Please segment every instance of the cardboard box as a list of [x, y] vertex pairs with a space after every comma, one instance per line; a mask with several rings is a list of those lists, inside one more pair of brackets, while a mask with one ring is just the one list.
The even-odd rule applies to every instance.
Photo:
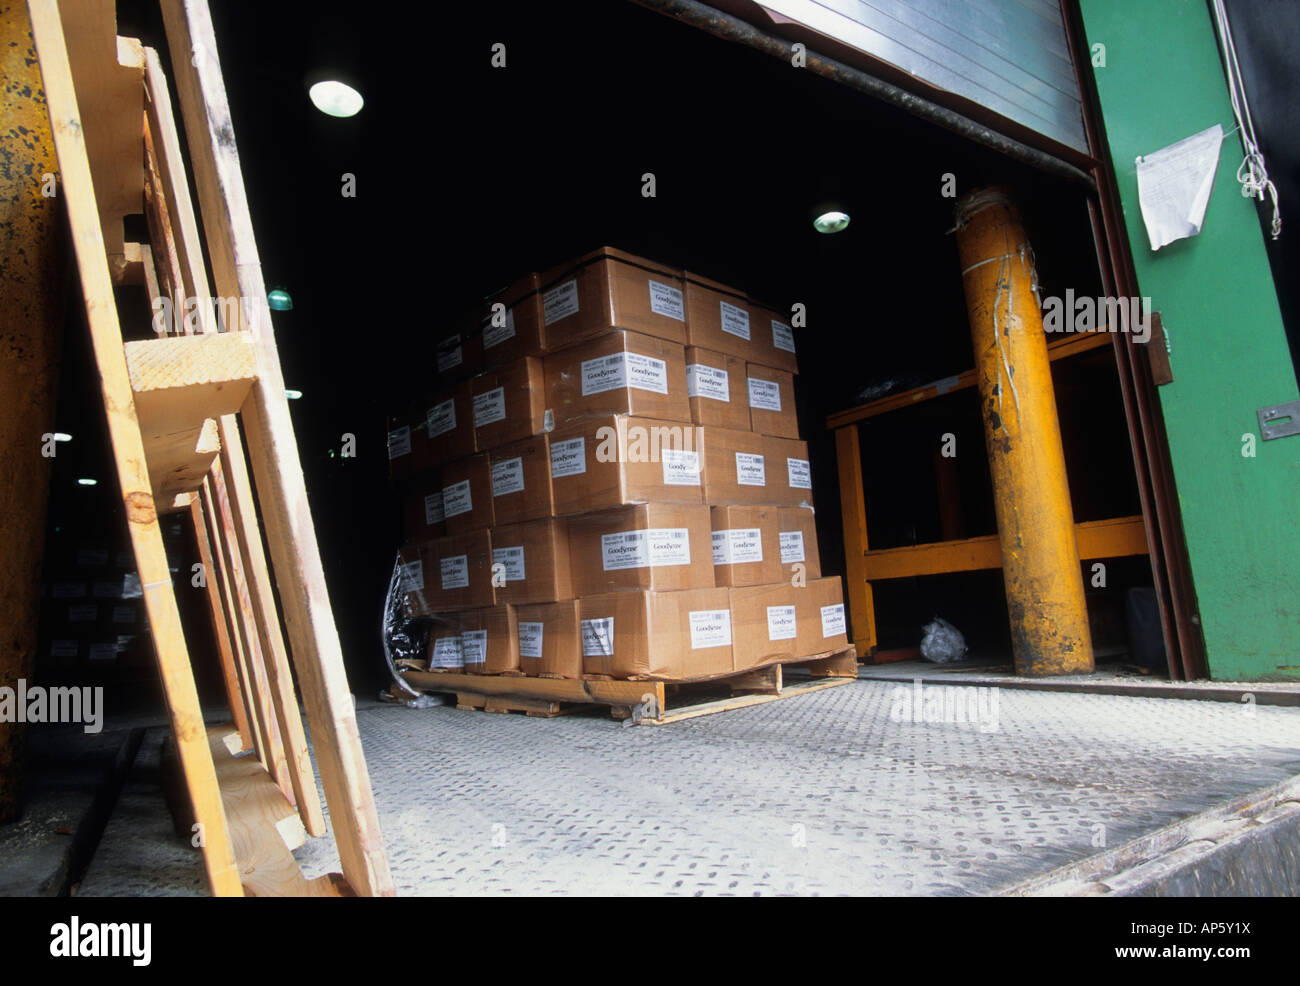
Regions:
[[747, 359], [751, 362], [796, 374], [798, 370], [794, 332], [788, 314], [783, 314], [751, 299], [748, 305], [752, 333], [750, 354]]
[[550, 440], [548, 435], [542, 434], [495, 448], [488, 453], [489, 457], [494, 517], [497, 524], [510, 524], [552, 516], [556, 513], [550, 473]]
[[569, 349], [548, 355], [544, 361], [547, 400], [556, 428], [584, 416], [606, 413], [622, 413], [686, 422], [690, 422], [690, 407], [686, 388], [685, 349], [678, 344], [634, 332], [616, 331]]
[[768, 502], [781, 506], [812, 506], [811, 474], [806, 441], [767, 437], [763, 439], [768, 470], [767, 479]]
[[496, 599], [492, 579], [492, 538], [489, 530], [481, 530], [468, 534], [452, 535], [426, 542], [420, 553], [423, 576], [422, 597], [426, 613], [449, 613], [495, 605]]
[[608, 247], [604, 247], [578, 260], [543, 272], [541, 276], [542, 319], [548, 345], [552, 351], [601, 335], [613, 329], [627, 329], [684, 345], [686, 340], [686, 314], [681, 271]]
[[425, 552], [428, 542], [413, 542], [402, 546], [399, 550], [399, 559], [406, 611], [413, 616], [422, 616], [432, 613], [426, 588], [425, 567]]
[[448, 385], [455, 385], [482, 370], [482, 356], [481, 343], [475, 332], [455, 331], [444, 336], [435, 342], [434, 363], [437, 374]]
[[838, 576], [811, 580], [802, 588], [794, 590], [798, 622], [798, 656], [803, 657], [837, 651], [848, 647], [847, 624], [841, 582]]
[[472, 421], [472, 406], [468, 382], [455, 388], [443, 391], [425, 402], [422, 412], [425, 420], [425, 432], [428, 444], [428, 460], [430, 465], [438, 465], [473, 454], [476, 450], [475, 433]]
[[782, 569], [780, 560], [777, 507], [717, 506], [711, 509], [712, 543], [715, 581], [718, 586], [738, 587], [776, 582], [781, 579]]
[[580, 678], [583, 672], [583, 667], [580, 631], [580, 601], [575, 599], [552, 603], [516, 607], [517, 621], [517, 647], [519, 655], [519, 667], [526, 675], [568, 678]]
[[521, 604], [553, 602], [574, 597], [566, 522], [553, 517], [513, 525], [499, 526], [493, 529], [493, 564], [500, 567], [494, 574], [498, 602]]
[[799, 438], [793, 381], [792, 373], [750, 363], [746, 367], [746, 390], [751, 430], [758, 434], [793, 439]]
[[798, 598], [808, 591], [783, 582], [772, 584], [729, 589], [732, 615], [734, 658], [737, 670], [747, 670], [773, 663], [792, 661], [800, 655]]
[[742, 358], [717, 351], [688, 346], [685, 352], [687, 367], [687, 389], [692, 423], [744, 430], [750, 429], [751, 422], [746, 393], [745, 363]]
[[767, 462], [765, 439], [748, 431], [703, 426], [699, 431], [701, 455], [705, 486], [704, 490], [705, 502], [711, 505], [741, 504], [746, 505], [779, 503], [771, 494], [773, 467]]
[[532, 273], [485, 300], [480, 321], [479, 338], [484, 368], [489, 368], [501, 365], [523, 357], [539, 357], [547, 351], [546, 335], [542, 322], [542, 310], [539, 274]]
[[697, 504], [703, 503], [703, 483], [698, 447], [698, 428], [679, 422], [623, 415], [608, 415], [585, 418], [556, 429], [550, 436], [550, 471], [556, 514], [582, 513], [641, 502]]
[[500, 604], [492, 607], [467, 611], [460, 614], [460, 636], [465, 672], [473, 674], [498, 674], [519, 670], [519, 658], [515, 607], [508, 605]]
[[575, 594], [580, 596], [622, 589], [649, 589], [668, 590], [714, 587], [709, 509], [703, 505], [685, 506], [653, 503], [630, 506], [569, 518], [570, 556]]
[[580, 602], [580, 628], [584, 673], [609, 675], [619, 679], [637, 676], [675, 680], [701, 679], [728, 674], [734, 670], [728, 588], [707, 588], [678, 591], [612, 592], [583, 597]]
[[446, 534], [443, 509], [441, 473], [435, 470], [415, 479], [413, 488], [403, 498], [404, 532], [406, 543], [416, 543]]
[[402, 413], [388, 416], [387, 449], [390, 480], [403, 481], [428, 469], [431, 464], [431, 453], [421, 412], [413, 407]]
[[782, 579], [789, 582], [797, 575], [795, 565], [802, 565], [801, 573], [804, 580], [821, 578], [820, 559], [814, 512], [811, 507], [780, 507], [777, 512]]
[[472, 417], [474, 424], [476, 449], [482, 451], [546, 431], [546, 392], [542, 361], [534, 357], [524, 357], [473, 379], [469, 384]]
[[754, 351], [749, 300], [741, 291], [691, 272], [685, 272], [685, 294], [687, 313], [687, 345], [727, 354], [746, 360], [752, 358]]
[[429, 671], [463, 671], [465, 667], [463, 657], [463, 647], [459, 617], [452, 616], [434, 621], [430, 630], [427, 646], [427, 666]]
[[485, 453], [479, 453], [448, 463], [442, 467], [441, 476], [444, 522], [448, 534], [462, 534], [493, 526], [495, 520], [489, 456]]

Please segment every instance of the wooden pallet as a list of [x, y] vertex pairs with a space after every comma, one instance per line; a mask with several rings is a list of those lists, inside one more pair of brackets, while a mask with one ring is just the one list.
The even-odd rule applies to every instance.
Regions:
[[[533, 717], [548, 718], [595, 707], [607, 707], [611, 717], [628, 725], [645, 724], [658, 725], [779, 700], [857, 680], [857, 653], [850, 648], [700, 681], [616, 680], [603, 676], [585, 676], [581, 679], [468, 674], [406, 670], [400, 672], [405, 683], [421, 691], [456, 695], [458, 708], [498, 712], [519, 711]], [[788, 682], [786, 672], [794, 668], [806, 673], [806, 678]], [[730, 695], [701, 701], [699, 696], [726, 689]]]
[[[134, 39], [117, 37], [114, 0], [27, 0], [60, 172], [116, 469], [183, 780], [214, 895], [390, 895], [394, 894], [311, 519], [206, 0], [160, 0], [203, 223], [191, 201], [180, 135], [159, 54]], [[205, 728], [160, 528], [160, 513], [187, 511], [195, 531], [233, 724], [214, 738]], [[309, 836], [327, 832], [294, 685], [296, 671], [344, 873], [306, 882], [296, 868], [286, 814]], [[150, 302], [167, 299], [176, 318], [159, 337], [125, 343], [114, 285], [141, 286]], [[124, 242], [122, 217], [144, 212], [150, 243]], [[219, 325], [212, 299], [234, 299], [231, 322]]]

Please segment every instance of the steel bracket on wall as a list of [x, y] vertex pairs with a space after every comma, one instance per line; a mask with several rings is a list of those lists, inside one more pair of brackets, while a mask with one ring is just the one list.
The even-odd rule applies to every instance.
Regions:
[[1259, 408], [1257, 412], [1262, 440], [1267, 440], [1300, 434], [1300, 400]]

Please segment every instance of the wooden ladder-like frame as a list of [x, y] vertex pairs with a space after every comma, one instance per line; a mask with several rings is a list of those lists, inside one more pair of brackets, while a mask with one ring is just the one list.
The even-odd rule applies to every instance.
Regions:
[[[117, 33], [113, 0], [27, 0], [30, 12], [117, 472], [154, 642], [163, 690], [211, 890], [215, 895], [393, 895], [393, 889], [305, 491], [207, 0], [160, 0], [212, 269], [211, 290], [167, 83], [157, 52]], [[193, 521], [234, 724], [209, 730], [204, 723], [157, 517], [186, 510]], [[326, 828], [290, 667], [291, 653], [344, 873], [306, 881], [290, 851]], [[124, 343], [113, 285], [134, 282], [170, 303], [174, 319], [157, 338]], [[150, 244], [124, 242], [122, 217], [143, 211], [149, 224]], [[274, 597], [277, 587], [291, 647], [286, 648]], [[259, 505], [272, 561], [269, 567], [258, 521]]]

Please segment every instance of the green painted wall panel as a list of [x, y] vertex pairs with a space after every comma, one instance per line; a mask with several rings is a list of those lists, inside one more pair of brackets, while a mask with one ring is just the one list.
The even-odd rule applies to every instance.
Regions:
[[[1241, 196], [1235, 174], [1242, 155], [1236, 134], [1223, 141], [1214, 188], [1201, 234], [1151, 252], [1138, 202], [1135, 159], [1220, 122], [1226, 133], [1236, 126], [1205, 0], [1081, 0], [1088, 45], [1105, 44], [1105, 66], [1093, 68], [1141, 292], [1161, 314], [1169, 343], [1174, 382], [1159, 387], [1212, 677], [1219, 680], [1300, 679], [1300, 435], [1263, 443], [1258, 434], [1257, 407], [1297, 399], [1296, 383], [1254, 202]], [[1243, 436], [1255, 435], [1255, 458], [1243, 457]]]

